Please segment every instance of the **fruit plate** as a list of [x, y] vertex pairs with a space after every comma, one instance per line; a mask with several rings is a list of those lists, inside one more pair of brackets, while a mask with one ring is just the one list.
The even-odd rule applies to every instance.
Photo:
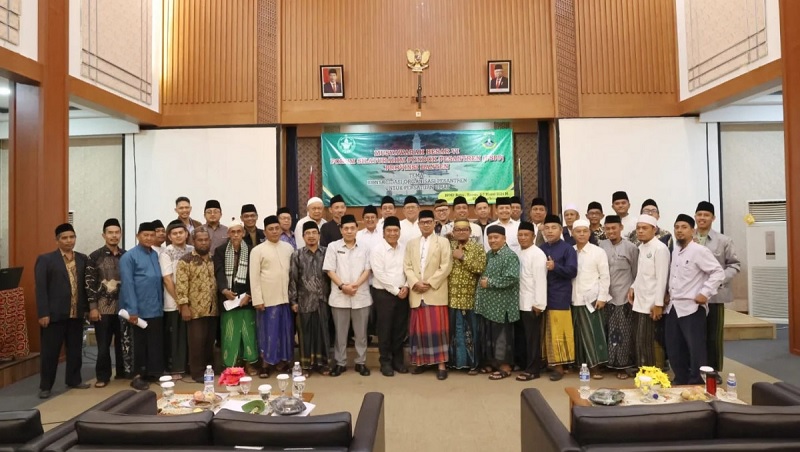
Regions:
[[214, 400], [209, 402], [210, 401], [200, 401], [193, 399], [191, 401], [191, 405], [198, 408], [208, 408], [217, 405], [221, 403], [223, 399], [220, 395], [215, 395]]
[[305, 403], [301, 399], [293, 397], [280, 397], [270, 402], [274, 413], [280, 415], [293, 415], [301, 413], [306, 409]]
[[610, 406], [616, 405], [622, 402], [625, 396], [625, 395], [622, 391], [615, 389], [607, 389], [603, 388], [595, 391], [590, 395], [588, 399], [592, 402], [599, 405]]

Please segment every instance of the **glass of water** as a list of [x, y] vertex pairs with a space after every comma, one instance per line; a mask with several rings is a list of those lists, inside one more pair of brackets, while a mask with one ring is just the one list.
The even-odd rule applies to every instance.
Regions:
[[262, 400], [266, 403], [268, 403], [272, 388], [271, 385], [267, 384], [263, 384], [258, 387], [259, 394]]
[[241, 377], [239, 381], [241, 390], [244, 395], [248, 395], [251, 388], [252, 378], [253, 377], [246, 376], [242, 377]]
[[302, 400], [305, 387], [306, 383], [306, 378], [303, 376], [298, 376], [293, 378], [292, 396]]
[[281, 393], [281, 397], [285, 397], [286, 390], [288, 386], [290, 376], [287, 374], [279, 374], [277, 377], [279, 389]]

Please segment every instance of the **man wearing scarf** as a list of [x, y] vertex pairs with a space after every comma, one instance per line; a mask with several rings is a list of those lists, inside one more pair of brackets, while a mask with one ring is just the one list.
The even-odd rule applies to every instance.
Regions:
[[[218, 310], [221, 314], [221, 337], [222, 359], [226, 367], [236, 366], [240, 361], [244, 361], [250, 375], [254, 372], [249, 367], [258, 361], [258, 350], [256, 344], [256, 319], [250, 296], [249, 257], [250, 248], [244, 240], [245, 231], [244, 226], [240, 221], [234, 219], [228, 226], [228, 242], [216, 249], [213, 256], [214, 269], [217, 288]], [[224, 308], [223, 302], [236, 299], [240, 296], [238, 305], [229, 310]]]

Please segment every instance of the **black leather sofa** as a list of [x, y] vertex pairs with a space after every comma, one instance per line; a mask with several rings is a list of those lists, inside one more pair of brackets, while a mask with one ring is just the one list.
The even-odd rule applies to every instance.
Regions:
[[123, 450], [128, 451], [169, 451], [234, 450], [236, 446], [258, 447], [267, 451], [302, 450], [322, 451], [383, 452], [385, 448], [383, 406], [385, 397], [380, 393], [366, 393], [353, 429], [350, 413], [344, 412], [308, 417], [282, 417], [260, 416], [223, 410], [215, 415], [207, 412], [177, 416], [156, 416], [155, 394], [145, 390], [154, 396], [147, 413], [137, 414], [112, 413], [95, 411], [85, 413], [76, 421], [74, 434], [54, 442], [44, 450], [51, 452], [74, 452]]
[[38, 409], [8, 412], [0, 412], [0, 452], [40, 452], [52, 443], [74, 433], [76, 420], [82, 415], [94, 411], [99, 411], [119, 413], [138, 413], [153, 398], [141, 393], [131, 390], [123, 390], [106, 399], [77, 416], [44, 433], [42, 427], [40, 414]]
[[752, 385], [752, 401], [753, 405], [791, 406], [800, 405], [800, 388], [789, 383], [781, 382], [773, 383], [759, 382]]
[[606, 452], [645, 451], [649, 452], [736, 451], [800, 451], [800, 406], [747, 406], [723, 402], [691, 402], [650, 406], [608, 407], [574, 407], [571, 414], [573, 427], [571, 433], [561, 422], [538, 390], [532, 388], [521, 391], [521, 439], [522, 451], [551, 452], [574, 452], [581, 451]]

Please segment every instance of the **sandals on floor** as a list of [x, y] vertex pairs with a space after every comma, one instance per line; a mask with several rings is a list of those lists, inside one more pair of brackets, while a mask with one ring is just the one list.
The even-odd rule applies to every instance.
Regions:
[[489, 379], [495, 381], [504, 379], [510, 376], [510, 373], [502, 370], [498, 370], [489, 375]]
[[262, 368], [261, 370], [260, 368], [258, 375], [260, 379], [268, 379], [270, 376], [270, 370], [268, 369]]
[[107, 386], [108, 384], [108, 382], [101, 381], [97, 381], [94, 385], [95, 388], [103, 388]]
[[539, 376], [531, 373], [523, 372], [516, 377], [516, 381], [519, 381], [524, 382], [534, 380], [534, 379], [539, 378]]
[[318, 370], [319, 373], [324, 376], [329, 376], [331, 372], [331, 370], [329, 367], [325, 366], [326, 367], [320, 367]]
[[595, 380], [600, 380], [604, 379], [604, 375], [600, 373], [596, 373], [591, 375], [591, 378]]
[[470, 369], [467, 373], [468, 375], [473, 376], [477, 375], [481, 372], [477, 369]]
[[488, 366], [479, 369], [479, 373], [484, 374], [489, 374], [493, 372], [493, 368], [492, 368]]
[[623, 372], [620, 372], [616, 374], [616, 378], [620, 380], [625, 380], [629, 378], [629, 376], [627, 373]]

